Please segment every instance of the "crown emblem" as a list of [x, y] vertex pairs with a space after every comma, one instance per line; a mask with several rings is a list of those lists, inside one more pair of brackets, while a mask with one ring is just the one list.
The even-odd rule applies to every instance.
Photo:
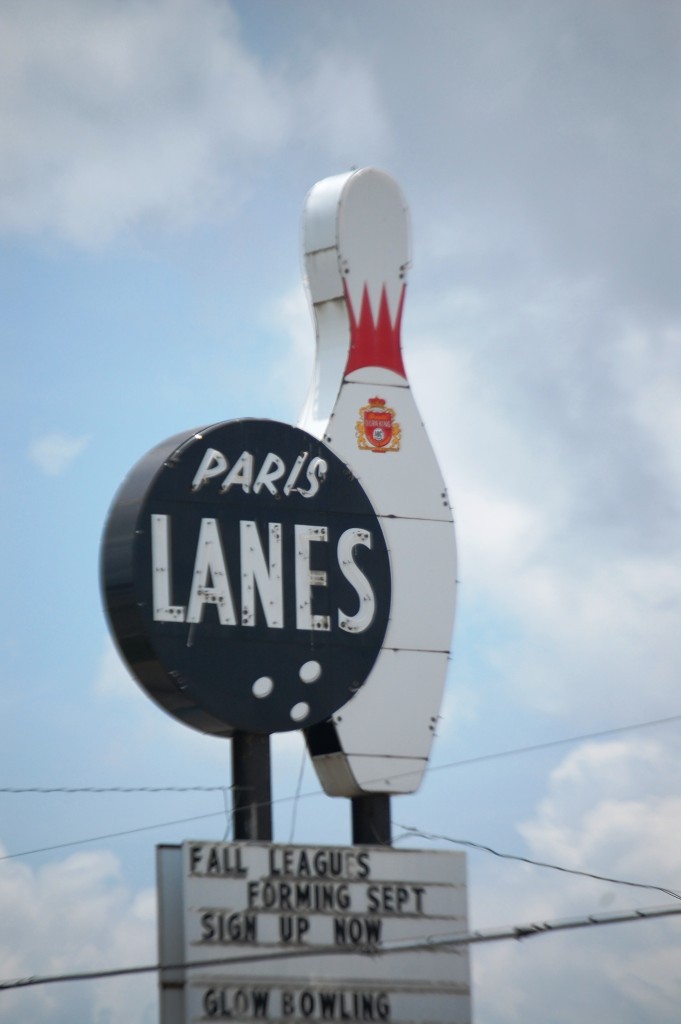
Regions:
[[370, 398], [368, 404], [359, 409], [360, 419], [355, 423], [358, 449], [379, 452], [399, 451], [400, 447], [401, 428], [395, 419], [395, 410], [387, 406], [386, 400], [378, 396]]

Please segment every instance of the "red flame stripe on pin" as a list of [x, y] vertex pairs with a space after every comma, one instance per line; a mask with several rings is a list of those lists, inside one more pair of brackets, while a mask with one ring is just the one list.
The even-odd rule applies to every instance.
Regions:
[[359, 320], [353, 308], [348, 289], [345, 284], [345, 294], [349, 315], [351, 344], [345, 372], [346, 376], [354, 371], [370, 366], [381, 367], [393, 371], [406, 379], [401, 350], [400, 330], [405, 290], [405, 285], [402, 286], [396, 317], [394, 323], [391, 318], [385, 285], [382, 288], [378, 316], [374, 321], [367, 285], [364, 284]]

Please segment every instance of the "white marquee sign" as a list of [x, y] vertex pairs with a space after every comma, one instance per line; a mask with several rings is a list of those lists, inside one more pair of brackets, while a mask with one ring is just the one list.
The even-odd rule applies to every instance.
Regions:
[[[456, 852], [395, 850], [387, 848], [325, 847], [186, 841], [183, 845], [158, 847], [161, 964], [208, 962], [206, 967], [162, 971], [162, 1024], [187, 1024], [212, 1020], [288, 1022], [354, 1021], [425, 1022], [429, 1024], [469, 1024], [470, 1002], [468, 947], [428, 947], [428, 940], [466, 931], [465, 854]], [[423, 941], [423, 949], [400, 950], [398, 945], [417, 946]], [[235, 964], [215, 963], [235, 958]]]

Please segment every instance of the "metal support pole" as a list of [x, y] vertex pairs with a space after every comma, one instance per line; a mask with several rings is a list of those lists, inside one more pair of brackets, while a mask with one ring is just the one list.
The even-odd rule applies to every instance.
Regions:
[[352, 839], [354, 845], [379, 845], [390, 846], [392, 842], [391, 835], [391, 820], [390, 795], [377, 793], [364, 795], [352, 798]]
[[270, 758], [270, 736], [237, 731], [232, 738], [232, 776], [234, 819], [234, 840], [272, 840], [271, 777]]

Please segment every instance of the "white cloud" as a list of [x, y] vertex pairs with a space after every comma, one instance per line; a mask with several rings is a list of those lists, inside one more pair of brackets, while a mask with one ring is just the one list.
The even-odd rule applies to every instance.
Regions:
[[53, 231], [79, 244], [98, 244], [145, 217], [179, 225], [192, 222], [218, 203], [228, 206], [243, 187], [244, 160], [273, 151], [285, 133], [289, 114], [274, 81], [240, 43], [229, 5], [202, 0], [148, 0], [132, 5], [106, 1], [94, 5], [82, 0], [58, 0], [48, 7], [30, 0], [5, 9], [0, 54], [1, 106], [0, 226], [12, 231]]
[[362, 157], [368, 144], [379, 148], [385, 136], [385, 121], [372, 75], [359, 57], [317, 47], [315, 63], [306, 54], [294, 69], [265, 64], [240, 38], [238, 22], [227, 0], [141, 0], [133, 5], [104, 0], [96, 5], [83, 0], [55, 0], [48, 7], [36, 0], [5, 5], [0, 52], [0, 230], [30, 233], [48, 231], [81, 246], [97, 246], [142, 223], [181, 229], [229, 213], [251, 192], [254, 170], [287, 142], [349, 161]]
[[120, 654], [111, 641], [107, 640], [96, 671], [93, 686], [94, 692], [103, 697], [111, 697], [126, 698], [135, 689], [135, 684], [124, 664]]
[[88, 436], [74, 437], [59, 433], [51, 433], [35, 439], [29, 446], [28, 455], [31, 461], [46, 474], [52, 476], [59, 476], [68, 469], [71, 464], [86, 448], [90, 440]]
[[678, 440], [681, 435], [681, 327], [671, 326], [647, 331], [632, 324], [627, 324], [619, 338], [613, 357], [613, 371], [628, 399], [632, 413], [645, 433], [654, 443], [659, 463], [659, 470], [666, 474], [677, 503], [681, 503], [681, 446]]
[[436, 743], [435, 750], [446, 741], [456, 741], [460, 735], [464, 734], [480, 713], [482, 706], [481, 694], [473, 688], [460, 685], [454, 674], [450, 672], [451, 684], [446, 688], [435, 730]]
[[[474, 952], [474, 1005], [478, 1024], [519, 1024], [526, 1021], [549, 1021], [553, 1024], [574, 1024], [575, 1020], [612, 1024], [677, 1024], [681, 988], [678, 965], [681, 948], [677, 917], [666, 921], [625, 923], [530, 939], [526, 941], [477, 948]], [[518, 924], [547, 919], [524, 916]], [[598, 912], [608, 913], [607, 909], [598, 908]]]
[[276, 301], [267, 312], [267, 321], [288, 340], [288, 344], [283, 347], [279, 358], [269, 363], [268, 378], [270, 390], [280, 397], [284, 394], [289, 405], [291, 422], [295, 422], [300, 414], [313, 371], [315, 342], [315, 327], [310, 308], [302, 284], [294, 286]]
[[[106, 639], [94, 676], [92, 687], [109, 722], [118, 714], [124, 722], [125, 742], [120, 742], [120, 734], [114, 728], [102, 739], [99, 756], [110, 761], [113, 768], [121, 766], [128, 761], [130, 748], [150, 748], [155, 741], [167, 749], [172, 748], [177, 765], [184, 758], [189, 766], [195, 762], [212, 767], [215, 778], [224, 780], [228, 787], [230, 755], [229, 741], [219, 737], [212, 737], [180, 723], [162, 710], [142, 690], [126, 667], [118, 651], [110, 639]], [[271, 735], [271, 761], [277, 765], [277, 785], [290, 795], [295, 789], [305, 749], [303, 734], [297, 730]], [[308, 781], [313, 774], [308, 764]], [[215, 808], [219, 808], [219, 798], [216, 797]]]
[[527, 629], [532, 623], [537, 645], [516, 669], [519, 681], [523, 675], [525, 693], [539, 706], [569, 711], [579, 716], [580, 705], [603, 718], [616, 707], [619, 716], [627, 715], [634, 722], [638, 716], [653, 718], [674, 710], [681, 655], [678, 625], [681, 602], [681, 581], [677, 567], [664, 558], [601, 557], [594, 553], [592, 566], [586, 556], [576, 561], [572, 569], [556, 566], [527, 572], [520, 582], [518, 598], [524, 606], [522, 614]]
[[[65, 860], [34, 869], [21, 862], [5, 861], [0, 872], [0, 975], [3, 980], [40, 975], [54, 975], [154, 963], [156, 959], [155, 940], [155, 895], [152, 889], [134, 893], [123, 883], [118, 860], [108, 852], [76, 853]], [[38, 1024], [48, 1019], [56, 1024], [70, 1024], [74, 1020], [105, 1021], [109, 1024], [150, 1024], [156, 1013], [156, 976], [152, 973], [146, 976], [45, 986], [3, 993], [0, 1009], [0, 1021]]]
[[[589, 743], [571, 752], [552, 773], [546, 793], [533, 814], [519, 829], [527, 842], [529, 857], [579, 870], [676, 889], [681, 869], [681, 799], [668, 765], [679, 760], [673, 732], [657, 730], [656, 734], [603, 743]], [[681, 946], [679, 918], [662, 921], [616, 925], [475, 950], [476, 1002], [479, 1018], [487, 1024], [513, 1024], [522, 1020], [550, 1019], [560, 1024], [577, 1019], [597, 1020], [603, 1024], [635, 1024], [642, 1020], [663, 1024], [673, 1024], [678, 1016], [681, 980], [677, 967]], [[589, 914], [673, 904], [674, 900], [660, 892], [615, 885], [541, 869], [508, 864], [491, 866], [477, 892], [478, 928], [585, 917]], [[503, 1007], [496, 997], [504, 991]]]
[[112, 771], [128, 769], [130, 761], [130, 749], [152, 749], [157, 742], [163, 750], [173, 749], [176, 765], [185, 762], [190, 766], [199, 760], [204, 767], [210, 765], [218, 778], [226, 778], [229, 753], [227, 741], [221, 737], [212, 737], [180, 722], [160, 707], [135, 680], [110, 638], [105, 639], [103, 649], [93, 674], [92, 689], [98, 703], [99, 713], [105, 716], [111, 727], [102, 738], [99, 750], [100, 757]]
[[611, 322], [594, 347], [584, 329], [584, 317], [601, 319], [599, 282], [554, 284], [539, 291], [529, 278], [510, 294], [503, 285], [449, 287], [433, 303], [419, 298], [412, 341], [406, 334], [406, 359], [419, 405], [444, 468], [454, 506], [460, 559], [461, 600], [495, 615], [506, 627], [488, 641], [486, 656], [518, 700], [544, 713], [568, 715], [581, 727], [617, 717], [620, 722], [663, 716], [674, 707], [681, 657], [678, 620], [681, 609], [681, 555], [678, 516], [681, 470], [678, 464], [678, 410], [681, 406], [681, 372], [677, 332]]
[[388, 120], [375, 79], [361, 57], [353, 49], [329, 46], [319, 54], [295, 92], [295, 104], [297, 108], [297, 136], [301, 145], [321, 145], [335, 163], [337, 171], [350, 170], [352, 166], [362, 166], [373, 163], [379, 163], [389, 144]]
[[[535, 853], [544, 858], [575, 867], [673, 887], [681, 862], [681, 799], [675, 779], [669, 776], [669, 763], [677, 757], [673, 741], [638, 737], [633, 739], [587, 744], [572, 752], [551, 774], [547, 795], [539, 804], [534, 818], [521, 825], [519, 830]], [[664, 897], [637, 894], [638, 898], [657, 903]]]

